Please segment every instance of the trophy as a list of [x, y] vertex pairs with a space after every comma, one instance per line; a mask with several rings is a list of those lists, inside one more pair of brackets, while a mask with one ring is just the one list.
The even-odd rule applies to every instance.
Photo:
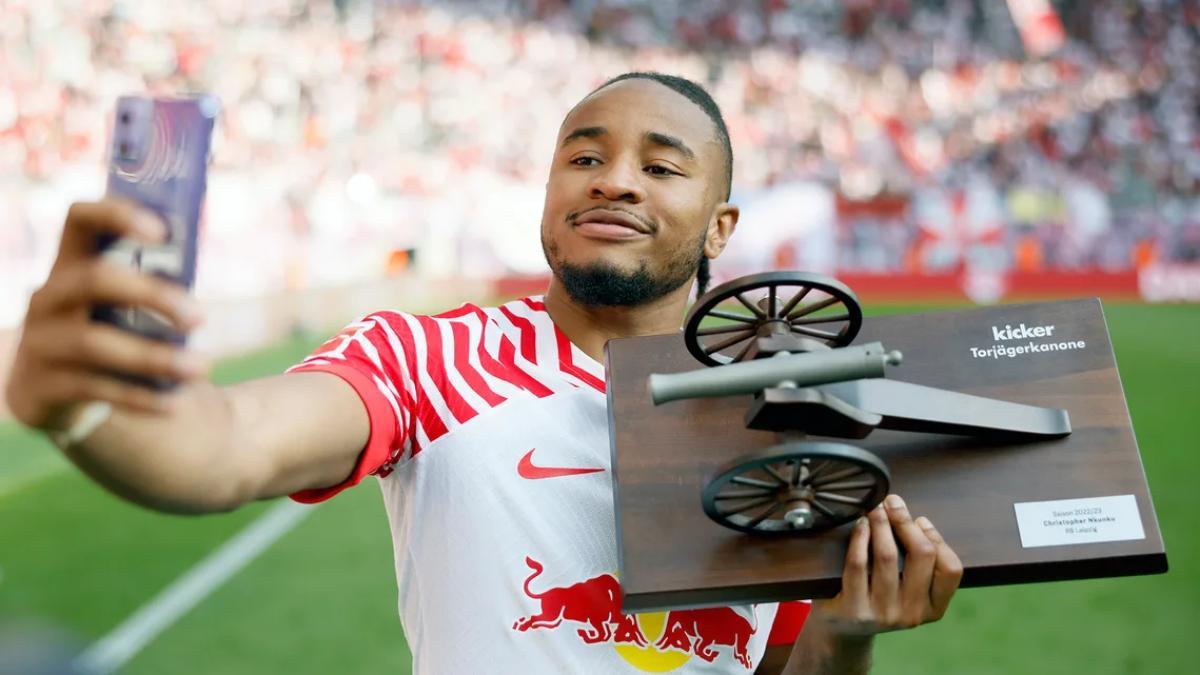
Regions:
[[[966, 435], [1053, 438], [1070, 434], [1069, 414], [1060, 409], [1035, 407], [885, 379], [885, 366], [900, 366], [903, 354], [885, 350], [881, 342], [849, 347], [862, 324], [862, 313], [854, 294], [838, 281], [804, 273], [770, 272], [732, 281], [713, 289], [690, 313], [684, 334], [686, 348], [701, 363], [715, 368], [680, 374], [651, 374], [648, 382], [655, 406], [679, 399], [754, 394], [745, 416], [745, 427], [778, 432], [780, 443], [744, 455], [723, 466], [702, 491], [704, 513], [723, 526], [752, 534], [807, 534], [837, 527], [866, 514], [887, 495], [891, 478], [886, 466], [874, 453], [847, 443], [805, 440], [810, 435], [861, 440], [877, 428]], [[750, 312], [737, 315], [718, 308], [734, 298]], [[731, 323], [705, 328], [700, 326], [714, 317]], [[801, 304], [815, 291], [826, 297], [820, 302]], [[766, 290], [757, 301], [747, 300], [747, 294]], [[731, 358], [720, 350], [738, 349]]]
[[729, 281], [701, 296], [688, 314], [682, 334], [613, 340], [607, 350], [619, 556], [626, 611], [832, 596], [838, 589], [850, 524], [895, 491], [904, 495], [914, 514], [928, 514], [965, 563], [964, 586], [1166, 571], [1166, 561], [1098, 302], [1086, 300], [865, 319], [853, 291], [834, 279], [800, 272], [769, 272]]

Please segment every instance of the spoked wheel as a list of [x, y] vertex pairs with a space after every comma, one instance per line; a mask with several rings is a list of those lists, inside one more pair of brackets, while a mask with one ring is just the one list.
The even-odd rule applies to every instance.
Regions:
[[689, 313], [685, 328], [685, 342], [692, 355], [706, 365], [713, 366], [740, 361], [748, 355], [756, 338], [788, 333], [820, 342], [829, 347], [848, 345], [861, 328], [862, 312], [856, 297], [848, 287], [829, 277], [798, 272], [769, 272], [739, 278], [718, 286], [699, 298]]
[[722, 468], [702, 491], [702, 503], [706, 514], [719, 524], [745, 533], [776, 535], [787, 534], [810, 534], [825, 531], [855, 520], [879, 504], [889, 491], [890, 476], [885, 464], [873, 453], [845, 443], [802, 441], [782, 444], [738, 459]]

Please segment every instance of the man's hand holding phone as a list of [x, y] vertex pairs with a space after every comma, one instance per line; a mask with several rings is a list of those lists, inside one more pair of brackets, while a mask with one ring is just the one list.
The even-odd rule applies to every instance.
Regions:
[[91, 319], [94, 306], [144, 307], [165, 316], [175, 328], [186, 335], [200, 323], [199, 306], [181, 284], [103, 260], [97, 250], [97, 241], [106, 235], [151, 244], [161, 243], [167, 237], [165, 225], [157, 215], [123, 198], [108, 198], [98, 202], [74, 204], [68, 213], [58, 254], [45, 285], [32, 295], [5, 398], [16, 419], [27, 425], [49, 431], [68, 429], [81, 404], [99, 400], [115, 407], [143, 413], [169, 412], [173, 393], [136, 383], [131, 379], [185, 381], [206, 375], [206, 361], [182, 345], [150, 338]]
[[[199, 309], [182, 284], [154, 272], [133, 269], [98, 253], [96, 242], [104, 237], [154, 245], [164, 242], [166, 226], [156, 213], [125, 199], [113, 198], [73, 205], [67, 216], [60, 250], [45, 285], [33, 294], [6, 392], [7, 403], [19, 422], [47, 433], [67, 457], [95, 481], [131, 502], [170, 513], [225, 512], [248, 502], [336, 484], [350, 474], [371, 430], [365, 409], [354, 390], [337, 377], [320, 373], [280, 375], [221, 388], [207, 380], [205, 362], [186, 347], [188, 334], [201, 322]], [[162, 339], [96, 319], [94, 307], [137, 308], [151, 312], [180, 339]], [[271, 423], [292, 416], [298, 419], [285, 425]]]
[[208, 381], [206, 361], [187, 348], [190, 334], [200, 321], [200, 308], [189, 292], [193, 282], [211, 136], [218, 107], [212, 96], [122, 97], [115, 109], [106, 199], [72, 205], [66, 217], [59, 252], [45, 285], [33, 294], [4, 397], [18, 421], [47, 433], [64, 455], [98, 483], [133, 503], [172, 513], [203, 513], [230, 510], [248, 502], [337, 484], [350, 475], [372, 429], [367, 413], [354, 389], [337, 376], [324, 373], [292, 373], [221, 387]]
[[199, 321], [198, 307], [187, 294], [194, 279], [198, 228], [205, 190], [211, 133], [219, 107], [214, 97], [202, 95], [179, 97], [124, 96], [116, 101], [111, 132], [106, 199], [95, 203], [75, 203], [68, 212], [58, 255], [45, 285], [32, 296], [5, 399], [19, 421], [48, 432], [59, 446], [69, 445], [87, 436], [115, 409], [144, 413], [167, 413], [174, 397], [167, 393], [183, 381], [202, 375], [206, 368], [201, 358], [185, 350], [186, 336]]

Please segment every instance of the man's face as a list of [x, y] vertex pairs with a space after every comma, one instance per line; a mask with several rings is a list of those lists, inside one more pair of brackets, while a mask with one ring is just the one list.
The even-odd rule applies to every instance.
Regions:
[[584, 99], [565, 119], [559, 132], [547, 186], [541, 233], [544, 251], [553, 273], [575, 300], [587, 305], [636, 305], [646, 303], [691, 282], [705, 248], [706, 236], [724, 196], [724, 156], [712, 122], [696, 104], [669, 88], [651, 80], [633, 79], [615, 83]]

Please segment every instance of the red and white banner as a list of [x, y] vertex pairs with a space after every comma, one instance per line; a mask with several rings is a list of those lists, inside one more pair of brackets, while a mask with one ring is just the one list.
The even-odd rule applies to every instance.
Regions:
[[[1200, 302], [1200, 264], [1150, 265], [1140, 270], [1109, 271], [1096, 269], [1086, 270], [1003, 271], [984, 272], [963, 267], [947, 273], [888, 273], [832, 272], [832, 276], [849, 286], [863, 302], [1015, 302], [1097, 296], [1111, 301]], [[548, 276], [537, 275], [525, 277], [511, 276], [495, 280], [491, 290], [496, 297], [507, 297], [544, 292]]]
[[1200, 302], [1200, 265], [1163, 264], [1146, 266], [1138, 275], [1138, 287], [1140, 295], [1143, 299], [1152, 302]]

